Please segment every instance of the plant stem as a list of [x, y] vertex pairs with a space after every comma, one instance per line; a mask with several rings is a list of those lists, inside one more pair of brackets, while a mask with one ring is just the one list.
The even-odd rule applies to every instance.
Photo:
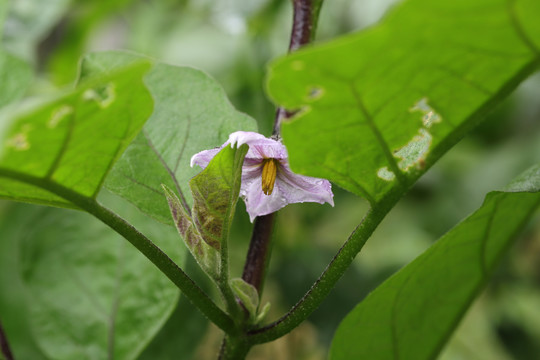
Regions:
[[[271, 238], [276, 215], [275, 212], [267, 215], [256, 218], [243, 272], [242, 278], [248, 283], [255, 287], [261, 297], [266, 272], [269, 262], [271, 254]], [[290, 53], [309, 43], [314, 39], [318, 17], [323, 0], [293, 0], [293, 23], [291, 33], [289, 48]], [[273, 136], [279, 138], [281, 125], [282, 121], [291, 115], [285, 109], [280, 107], [276, 111], [273, 128]], [[231, 345], [231, 341], [237, 341], [229, 336], [224, 342], [222, 349], [222, 354], [227, 352], [230, 347], [235, 348], [236, 345]], [[246, 346], [246, 355], [252, 343]]]
[[[252, 285], [261, 293], [263, 280], [270, 257], [270, 244], [272, 231], [275, 218], [275, 214], [271, 214], [262, 216], [256, 218], [243, 273], [243, 279]], [[318, 17], [323, 0], [293, 0], [293, 23], [291, 33], [289, 48], [290, 53], [311, 42], [314, 38], [317, 25]], [[279, 107], [276, 111], [273, 129], [273, 136], [279, 137], [281, 124], [289, 115], [285, 109]]]
[[227, 336], [223, 341], [220, 351], [219, 355], [218, 360], [236, 360], [245, 359], [252, 345], [249, 344], [244, 337], [240, 338], [236, 338]]
[[[243, 315], [242, 314], [241, 310], [237, 303], [234, 295], [229, 284], [229, 267], [228, 240], [228, 235], [222, 238], [220, 251], [221, 253], [221, 263], [220, 270], [219, 279], [217, 279], [217, 284], [226, 305], [227, 311], [230, 316], [238, 323], [241, 321], [239, 317]], [[228, 234], [228, 229], [225, 230]]]
[[257, 217], [255, 221], [252, 236], [249, 247], [243, 273], [242, 278], [248, 283], [254, 286], [259, 293], [259, 297], [261, 296], [264, 279], [271, 252], [271, 239], [274, 222], [276, 216], [275, 212], [264, 216]]
[[0, 355], [7, 360], [14, 360], [14, 357], [12, 352], [11, 351], [9, 344], [7, 340], [7, 337], [3, 329], [1, 322], [0, 323]]
[[354, 231], [335, 256], [319, 278], [311, 288], [291, 310], [277, 321], [264, 327], [249, 331], [249, 343], [262, 343], [274, 340], [286, 334], [303, 322], [323, 301], [343, 274], [346, 271], [369, 237], [400, 198], [397, 192], [385, 200], [380, 203], [385, 206], [372, 207], [368, 212], [360, 224]]
[[180, 267], [149, 239], [120, 217], [100, 204], [94, 199], [82, 195], [50, 180], [6, 169], [0, 169], [0, 177], [5, 177], [36, 186], [61, 197], [71, 203], [76, 207], [93, 215], [125, 238], [165, 274], [200, 311], [220, 328], [226, 332], [231, 333], [237, 332], [234, 321], [210, 299], [206, 293], [199, 287], [192, 280]]
[[315, 37], [316, 29], [318, 23], [318, 19], [323, 0], [293, 0], [293, 24], [289, 47], [289, 52], [292, 52], [313, 41]]

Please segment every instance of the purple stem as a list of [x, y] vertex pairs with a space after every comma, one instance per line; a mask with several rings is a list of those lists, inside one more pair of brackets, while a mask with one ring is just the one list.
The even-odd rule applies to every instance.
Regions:
[[1, 353], [6, 360], [14, 360], [14, 358], [13, 354], [10, 349], [10, 347], [8, 343], [6, 335], [2, 327], [1, 322], [0, 325], [0, 349]]
[[[254, 286], [258, 291], [260, 297], [264, 277], [270, 256], [270, 244], [275, 217], [275, 213], [256, 218], [242, 278], [247, 282]], [[289, 52], [292, 52], [309, 43], [313, 39], [319, 12], [322, 0], [293, 0], [293, 22], [289, 47]], [[280, 134], [281, 122], [292, 114], [280, 107], [276, 111], [272, 135], [279, 138]]]

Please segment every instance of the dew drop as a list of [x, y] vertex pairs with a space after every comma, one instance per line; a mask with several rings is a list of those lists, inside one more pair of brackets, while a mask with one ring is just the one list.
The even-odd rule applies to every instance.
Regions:
[[324, 92], [323, 88], [313, 86], [309, 91], [308, 95], [308, 99], [313, 100], [320, 98], [324, 93]]

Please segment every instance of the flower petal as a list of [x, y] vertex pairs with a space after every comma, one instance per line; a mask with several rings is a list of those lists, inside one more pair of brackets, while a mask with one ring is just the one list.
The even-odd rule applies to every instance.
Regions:
[[276, 185], [285, 198], [288, 204], [289, 203], [316, 202], [322, 204], [326, 202], [333, 206], [334, 206], [333, 195], [330, 182], [328, 180], [310, 177], [293, 173], [288, 164], [282, 162], [281, 167], [276, 180]]
[[248, 132], [238, 131], [230, 135], [227, 143], [230, 143], [232, 147], [235, 143], [239, 146], [246, 144], [250, 147], [246, 155], [246, 159], [259, 159], [272, 158], [280, 160], [286, 159], [288, 155], [285, 146], [280, 142], [276, 140], [267, 138], [260, 134], [252, 132]]
[[230, 143], [232, 147], [234, 144], [238, 144], [238, 146], [245, 144], [249, 145], [257, 142], [258, 141], [262, 141], [269, 140], [265, 136], [258, 133], [252, 132], [238, 131], [229, 135], [228, 143]]
[[271, 195], [265, 195], [262, 190], [261, 178], [260, 177], [255, 181], [251, 181], [246, 188], [245, 196], [242, 196], [246, 205], [246, 209], [250, 217], [250, 221], [253, 222], [255, 217], [270, 214], [284, 207], [288, 204], [280, 189], [275, 187]]
[[208, 150], [204, 150], [192, 156], [190, 163], [190, 165], [192, 168], [195, 164], [200, 166], [200, 167], [204, 169], [216, 154], [220, 151], [222, 147], [218, 148], [216, 148]]

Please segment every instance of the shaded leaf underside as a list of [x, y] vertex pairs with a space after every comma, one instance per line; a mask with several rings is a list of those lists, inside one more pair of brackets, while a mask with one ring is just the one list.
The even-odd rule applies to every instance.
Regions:
[[[25, 226], [20, 227], [12, 236], [20, 241], [20, 268], [12, 269], [19, 272], [31, 300], [26, 303], [29, 323], [35, 340], [49, 357], [54, 359], [97, 358], [133, 359], [151, 339], [174, 308], [179, 294], [178, 289], [140, 253], [103, 224], [85, 214], [56, 209], [36, 208], [25, 208], [25, 212], [19, 211], [18, 215], [25, 218]], [[177, 238], [174, 232], [160, 235], [159, 244], [170, 248]], [[4, 223], [4, 229], [10, 227], [10, 223]]]

